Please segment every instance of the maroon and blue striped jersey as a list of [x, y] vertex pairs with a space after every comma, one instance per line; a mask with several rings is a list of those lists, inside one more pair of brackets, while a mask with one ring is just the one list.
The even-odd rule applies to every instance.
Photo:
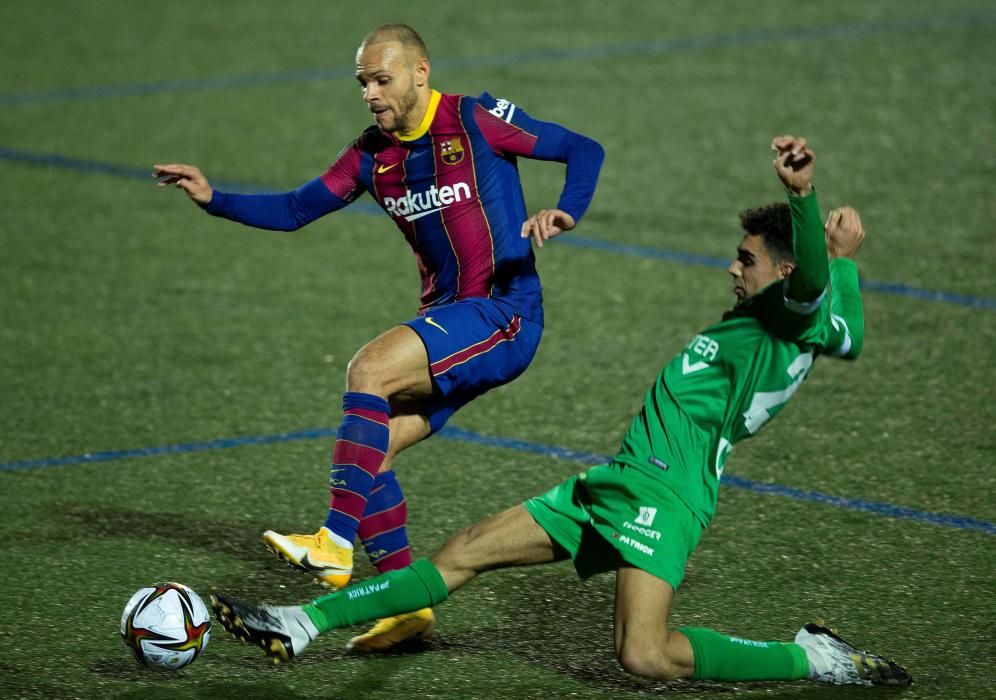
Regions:
[[515, 104], [483, 94], [478, 97], [433, 93], [427, 113], [419, 127], [409, 134], [385, 133], [373, 125], [347, 147], [321, 176], [286, 195], [238, 195], [216, 192], [207, 208], [210, 213], [264, 228], [293, 230], [325, 214], [346, 206], [368, 191], [399, 228], [415, 254], [421, 279], [421, 310], [467, 298], [488, 297], [507, 305], [511, 313], [542, 323], [541, 289], [530, 240], [520, 235], [527, 214], [516, 162], [518, 156], [567, 163], [566, 181], [557, 207], [579, 221], [590, 203], [604, 155], [599, 143], [552, 123], [533, 119]]

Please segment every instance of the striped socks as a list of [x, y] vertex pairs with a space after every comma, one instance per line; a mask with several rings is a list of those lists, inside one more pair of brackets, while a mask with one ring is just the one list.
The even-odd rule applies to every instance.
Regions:
[[412, 563], [412, 557], [406, 530], [407, 510], [404, 494], [393, 470], [377, 474], [358, 531], [361, 540], [371, 562], [380, 573], [402, 568]]
[[356, 392], [346, 392], [343, 396], [344, 418], [338, 429], [337, 440], [334, 447], [329, 480], [330, 504], [325, 526], [339, 538], [351, 544], [354, 540], [377, 474], [388, 450], [390, 406], [386, 400], [376, 395]]

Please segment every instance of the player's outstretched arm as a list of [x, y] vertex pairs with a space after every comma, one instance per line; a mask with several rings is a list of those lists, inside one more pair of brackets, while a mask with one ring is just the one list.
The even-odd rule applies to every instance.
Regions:
[[836, 355], [848, 359], [856, 359], [862, 349], [864, 332], [863, 307], [860, 295], [857, 268], [854, 260], [864, 240], [865, 232], [858, 212], [849, 206], [832, 210], [824, 227], [826, 247], [830, 258], [831, 312], [835, 328], [841, 335]]
[[210, 214], [262, 229], [285, 231], [295, 231], [321, 216], [346, 206], [349, 202], [332, 193], [319, 176], [293, 191], [280, 194], [250, 194], [228, 193], [214, 190], [196, 166], [181, 164], [157, 165], [153, 167], [152, 176], [159, 178], [159, 187], [172, 185], [184, 189], [190, 198]]
[[212, 198], [213, 190], [205, 176], [196, 166], [185, 164], [154, 164], [151, 176], [159, 179], [158, 187], [173, 185], [184, 190], [191, 200], [202, 206], [209, 204]]
[[815, 161], [815, 155], [804, 138], [786, 135], [773, 138], [771, 146], [775, 153], [774, 166], [779, 178], [789, 194], [789, 203], [792, 215], [793, 243], [796, 266], [786, 283], [786, 298], [798, 305], [797, 310], [807, 314], [820, 305], [829, 277], [828, 262], [819, 209], [812, 183]]

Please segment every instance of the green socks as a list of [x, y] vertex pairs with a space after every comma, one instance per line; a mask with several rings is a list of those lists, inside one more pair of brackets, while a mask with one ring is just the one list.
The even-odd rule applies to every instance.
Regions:
[[688, 638], [693, 649], [695, 669], [692, 678], [702, 680], [745, 681], [772, 680], [792, 680], [808, 678], [809, 663], [804, 649], [797, 644], [777, 642], [761, 642], [731, 637], [705, 628], [679, 628], [681, 632]]
[[[440, 573], [429, 560], [423, 558], [402, 569], [388, 572], [357, 585], [351, 586], [319, 598], [302, 607], [320, 633], [347, 626], [435, 606], [448, 598], [449, 591]], [[809, 664], [804, 649], [793, 643], [761, 642], [731, 637], [705, 628], [680, 628], [680, 632], [689, 639], [694, 653], [694, 679], [737, 681], [768, 680], [793, 680], [808, 678]]]
[[449, 592], [439, 572], [428, 559], [423, 558], [402, 569], [388, 572], [356, 585], [351, 586], [319, 598], [303, 606], [304, 611], [322, 634], [338, 628], [434, 606], [446, 599]]

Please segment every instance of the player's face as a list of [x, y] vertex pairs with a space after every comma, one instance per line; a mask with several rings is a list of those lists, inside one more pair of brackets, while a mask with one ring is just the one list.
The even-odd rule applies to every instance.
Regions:
[[423, 59], [412, 64], [402, 44], [394, 40], [366, 46], [362, 46], [356, 56], [356, 76], [362, 88], [363, 96], [379, 127], [385, 132], [410, 131], [416, 127], [423, 116], [418, 112], [418, 88], [427, 84], [427, 62]]
[[732, 261], [727, 270], [733, 280], [737, 306], [742, 304], [769, 285], [785, 276], [785, 267], [777, 265], [773, 257], [766, 248], [763, 235], [749, 235], [744, 236], [737, 248], [737, 257]]

